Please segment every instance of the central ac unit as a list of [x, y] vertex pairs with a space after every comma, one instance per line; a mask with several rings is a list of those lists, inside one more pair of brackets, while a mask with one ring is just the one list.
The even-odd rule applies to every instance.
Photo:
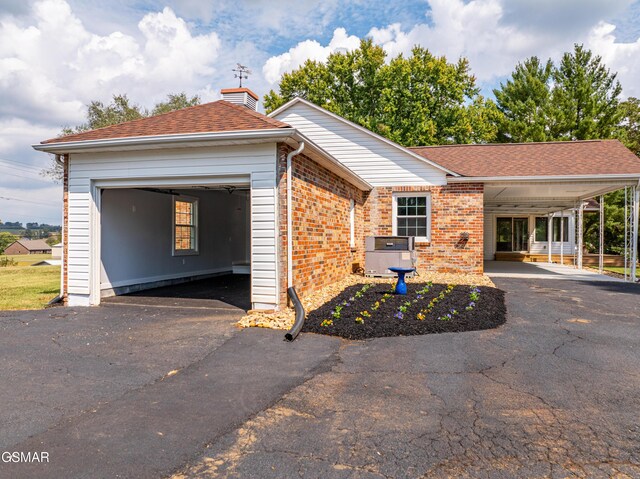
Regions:
[[365, 239], [365, 276], [390, 277], [396, 276], [387, 268], [391, 267], [414, 268], [416, 263], [415, 238], [411, 236], [372, 236]]

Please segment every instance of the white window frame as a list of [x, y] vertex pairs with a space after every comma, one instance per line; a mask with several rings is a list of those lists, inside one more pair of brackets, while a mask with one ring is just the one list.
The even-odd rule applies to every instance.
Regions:
[[355, 235], [355, 203], [354, 199], [350, 199], [349, 205], [350, 211], [349, 209], [350, 215], [350, 248], [352, 249], [356, 248]]
[[[172, 256], [180, 256], [199, 255], [199, 230], [198, 226], [199, 208], [199, 199], [195, 197], [185, 196], [179, 195], [181, 196], [173, 196], [172, 207]], [[194, 248], [186, 250], [176, 249], [176, 227], [181, 225], [176, 225], [176, 201], [192, 203], [193, 209], [193, 225], [189, 225], [194, 228]]]
[[397, 199], [401, 197], [425, 197], [426, 200], [427, 236], [415, 236], [415, 242], [431, 242], [431, 225], [432, 219], [431, 196], [430, 192], [398, 192], [392, 194], [392, 235], [397, 236], [398, 234], [397, 219]]

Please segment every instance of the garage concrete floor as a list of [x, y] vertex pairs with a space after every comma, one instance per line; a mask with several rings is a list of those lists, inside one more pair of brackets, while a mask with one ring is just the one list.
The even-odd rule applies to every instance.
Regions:
[[251, 308], [250, 291], [250, 275], [226, 274], [205, 279], [132, 293], [103, 299], [102, 301], [109, 304], [134, 305], [166, 307], [174, 307], [205, 308], [214, 310], [235, 307], [246, 311]]
[[240, 311], [210, 313], [200, 309], [111, 305], [87, 309], [55, 309], [42, 312], [0, 313], [0, 356], [4, 373], [0, 378], [0, 438], [3, 451], [50, 451], [50, 464], [0, 464], [0, 477], [178, 477], [320, 477], [325, 478], [506, 477], [640, 477], [640, 291], [637, 284], [500, 278], [494, 281], [507, 292], [508, 322], [500, 329], [465, 333], [391, 338], [354, 342], [304, 333], [293, 344], [282, 342], [282, 332], [254, 329], [238, 331], [233, 324]]

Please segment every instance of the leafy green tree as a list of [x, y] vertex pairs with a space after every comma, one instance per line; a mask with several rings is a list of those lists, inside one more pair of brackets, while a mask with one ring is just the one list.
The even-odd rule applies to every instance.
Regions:
[[522, 63], [518, 63], [510, 78], [505, 84], [501, 83], [500, 88], [492, 90], [496, 98], [497, 106], [504, 116], [500, 124], [498, 137], [501, 141], [524, 142], [548, 140], [550, 135], [550, 109], [551, 89], [550, 82], [553, 71], [553, 63], [549, 60], [543, 64], [538, 57], [533, 56]]
[[617, 128], [615, 132], [615, 136], [640, 158], [640, 98], [631, 97], [619, 104], [619, 112], [620, 120]]
[[580, 140], [611, 137], [619, 119], [618, 103], [622, 89], [620, 83], [616, 80], [617, 74], [610, 72], [603, 63], [600, 56], [594, 56], [591, 51], [576, 43], [573, 52], [564, 54], [559, 66], [553, 72], [554, 85], [552, 95], [553, 117], [552, 132], [553, 139]]
[[456, 63], [448, 63], [445, 57], [436, 57], [423, 47], [416, 46], [408, 57], [400, 55], [385, 63], [385, 51], [368, 39], [364, 39], [357, 50], [344, 53], [340, 52], [331, 54], [326, 62], [308, 61], [298, 69], [283, 75], [276, 91], [272, 90], [264, 98], [265, 109], [271, 112], [297, 95], [405, 146], [493, 141], [496, 137], [498, 120], [501, 115], [492, 101], [481, 97], [466, 59], [461, 59]]
[[19, 239], [19, 237], [8, 232], [0, 232], [0, 253], [4, 252], [5, 249], [11, 244]]
[[184, 91], [178, 94], [169, 94], [166, 101], [156, 104], [150, 115], [153, 116], [170, 112], [189, 107], [195, 106], [201, 104], [201, 99], [197, 94], [189, 99]]
[[[200, 104], [200, 96], [187, 97], [185, 91], [178, 94], [168, 94], [166, 101], [157, 103], [151, 112], [131, 102], [126, 94], [114, 95], [110, 104], [106, 105], [100, 101], [92, 101], [87, 107], [87, 121], [73, 128], [67, 127], [63, 128], [60, 136], [64, 136], [113, 125], [129, 121], [165, 113]], [[52, 158], [50, 167], [45, 169], [41, 173], [44, 177], [49, 177], [57, 181], [61, 181], [63, 174], [62, 167]]]

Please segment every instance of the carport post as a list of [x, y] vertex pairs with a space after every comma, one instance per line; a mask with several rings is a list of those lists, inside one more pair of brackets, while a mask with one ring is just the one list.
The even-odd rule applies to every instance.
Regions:
[[632, 208], [633, 208], [632, 242], [631, 261], [631, 278], [633, 282], [637, 282], [637, 276], [638, 246], [638, 228], [639, 214], [640, 192], [640, 186], [635, 186], [632, 191], [634, 196]]
[[564, 211], [561, 212], [560, 225], [560, 230], [561, 228], [560, 235], [560, 263], [563, 267], [564, 265], [564, 215]]
[[584, 203], [582, 200], [578, 209], [578, 246], [577, 255], [578, 257], [577, 266], [579, 269], [583, 269], [583, 223]]
[[552, 245], [551, 247], [552, 239], [552, 214], [548, 212], [548, 239], [547, 243], [548, 255], [548, 263], [552, 264]]
[[604, 239], [604, 196], [600, 194], [599, 201], [599, 273], [602, 274], [603, 272], [603, 261]]

